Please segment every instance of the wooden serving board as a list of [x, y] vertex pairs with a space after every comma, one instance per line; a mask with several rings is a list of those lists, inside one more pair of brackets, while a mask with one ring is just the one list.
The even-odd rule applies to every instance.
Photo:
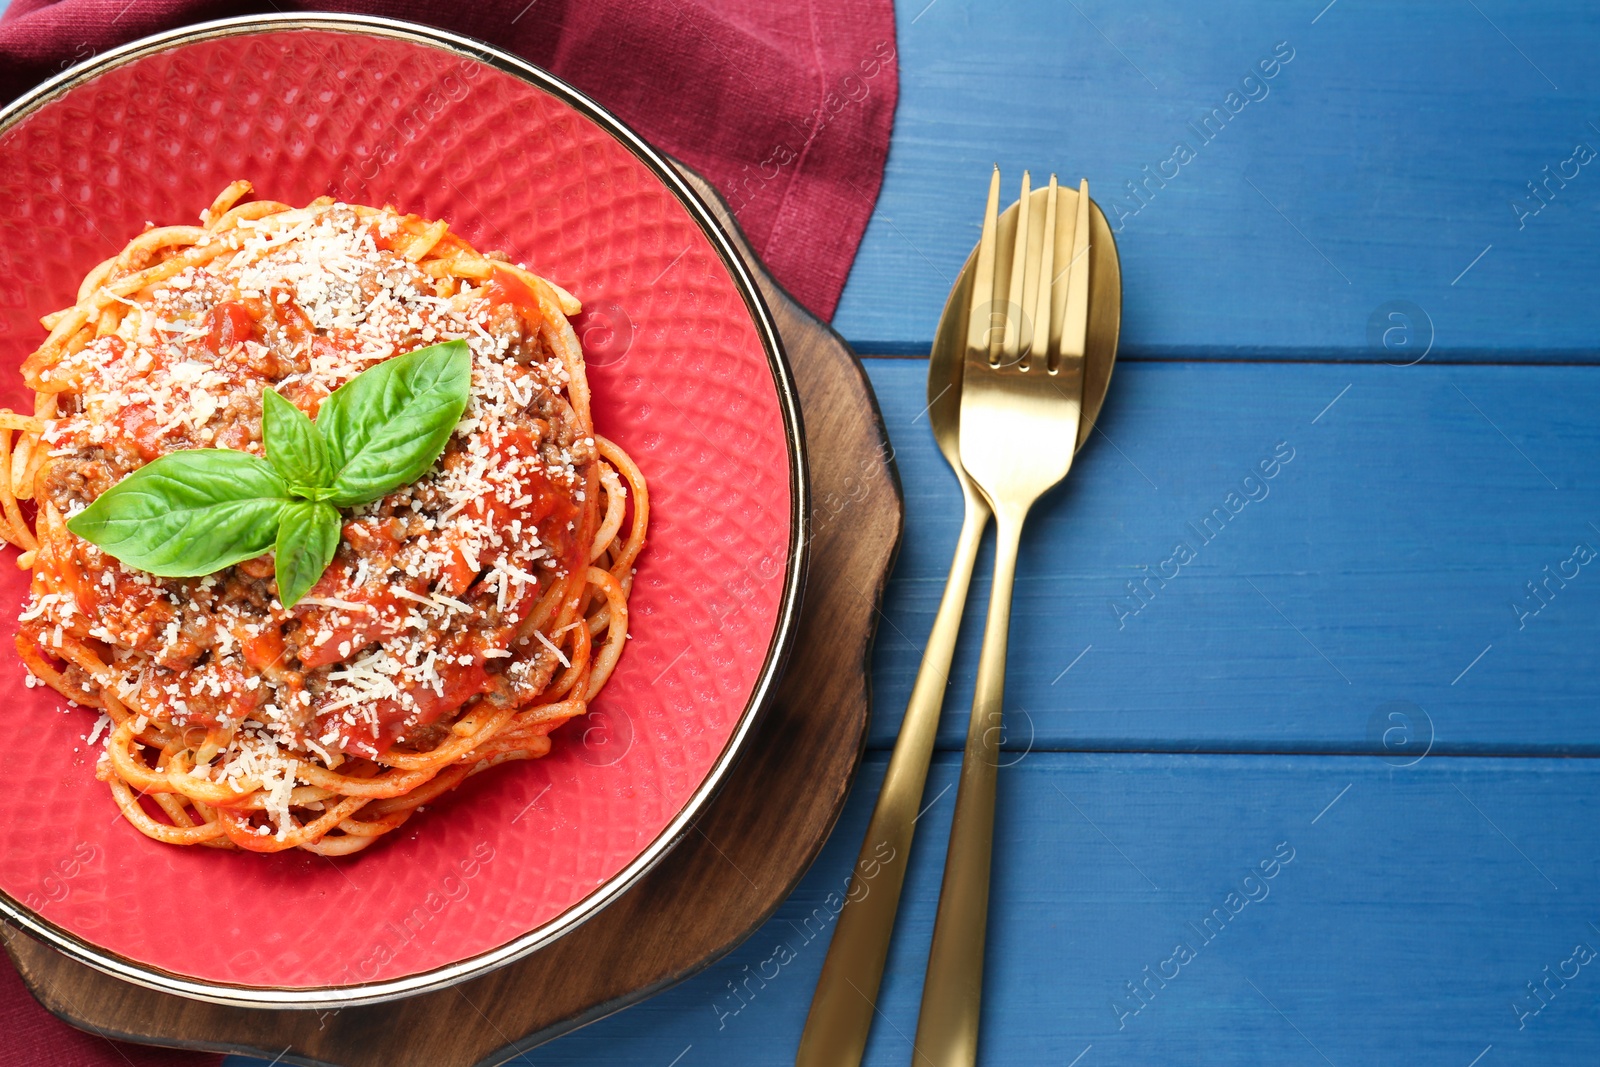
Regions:
[[840, 337], [793, 301], [765, 272], [737, 230], [730, 212], [707, 183], [684, 171], [729, 230], [756, 275], [781, 332], [798, 386], [810, 463], [813, 500], [811, 561], [795, 649], [773, 704], [723, 788], [682, 842], [624, 896], [568, 936], [527, 958], [460, 986], [400, 1001], [333, 1012], [242, 1009], [193, 1001], [123, 983], [21, 935], [7, 939], [7, 949], [29, 988], [52, 1013], [83, 1029], [134, 1042], [261, 1055], [285, 1063], [363, 1067], [491, 1065], [649, 996], [699, 971], [732, 950], [772, 914], [810, 866], [840, 812], [864, 749], [869, 705], [868, 659], [882, 593], [899, 540], [903, 511], [899, 485], [877, 403], [857, 358]]

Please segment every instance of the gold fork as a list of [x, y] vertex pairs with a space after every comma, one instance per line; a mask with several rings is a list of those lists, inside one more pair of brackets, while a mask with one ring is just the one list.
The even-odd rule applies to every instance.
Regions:
[[1090, 203], [1086, 178], [1073, 196], [1051, 177], [1040, 220], [1035, 212], [1029, 176], [1025, 171], [1012, 247], [1004, 250], [998, 224], [999, 168], [991, 180], [972, 291], [960, 409], [960, 461], [991, 507], [997, 527], [994, 577], [939, 904], [922, 997], [913, 1062], [941, 1067], [971, 1066], [976, 1061], [1009, 618], [1020, 535], [1033, 503], [1066, 476], [1074, 456], [1082, 414], [1086, 336], [1088, 327]]

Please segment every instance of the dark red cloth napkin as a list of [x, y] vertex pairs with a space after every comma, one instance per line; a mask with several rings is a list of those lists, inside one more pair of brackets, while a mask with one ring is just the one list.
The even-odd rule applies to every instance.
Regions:
[[[493, 43], [550, 70], [599, 100], [658, 147], [706, 175], [728, 198], [754, 248], [780, 282], [814, 313], [831, 318], [880, 187], [898, 91], [893, 0], [421, 0], [377, 0], [320, 4], [235, 0], [14, 0], [0, 21], [0, 101], [5, 101], [77, 62], [135, 38], [190, 23], [242, 14], [298, 10], [357, 11], [426, 23]], [[217, 1057], [116, 1045], [60, 1024], [32, 999], [10, 967], [0, 963], [0, 1064], [58, 1067], [192, 1065], [216, 1063]]]
[[800, 301], [823, 318], [831, 318], [879, 190], [898, 90], [893, 0], [363, 0], [305, 3], [292, 0], [14, 0], [0, 22], [0, 100], [7, 100], [78, 61], [140, 36], [203, 20], [270, 11], [329, 10], [361, 12], [426, 23], [494, 43], [552, 71], [593, 96], [659, 147], [704, 174], [728, 198], [753, 246], [778, 280]]

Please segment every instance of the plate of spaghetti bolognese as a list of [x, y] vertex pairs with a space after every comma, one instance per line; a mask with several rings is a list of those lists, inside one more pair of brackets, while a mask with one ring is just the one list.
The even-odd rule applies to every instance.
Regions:
[[478, 975], [551, 942], [617, 897], [683, 835], [737, 757], [783, 666], [804, 576], [806, 487], [797, 402], [776, 332], [752, 279], [708, 210], [663, 158], [585, 96], [516, 58], [438, 31], [370, 18], [229, 19], [137, 42], [64, 73], [0, 114], [0, 275], [0, 599], [16, 622], [0, 656], [0, 911], [77, 960], [162, 991], [243, 1006], [338, 1006], [392, 999]]

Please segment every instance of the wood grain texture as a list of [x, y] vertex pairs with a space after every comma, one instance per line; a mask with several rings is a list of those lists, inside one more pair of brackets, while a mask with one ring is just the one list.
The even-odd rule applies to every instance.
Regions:
[[[863, 353], [926, 351], [943, 298], [976, 236], [989, 167], [1085, 177], [1108, 216], [1137, 209], [1118, 233], [1126, 293], [1121, 357], [1375, 359], [1367, 328], [1372, 313], [1391, 300], [1411, 301], [1432, 319], [1435, 357], [1505, 360], [1595, 360], [1600, 307], [1591, 297], [1600, 229], [1600, 158], [1552, 179], [1580, 141], [1600, 151], [1600, 74], [1592, 60], [1600, 9], [1581, 0], [1370, 3], [1257, 0], [1229, 3], [1021, 0], [996, 6], [965, 0], [898, 0], [901, 94], [886, 182], [834, 323]], [[1240, 82], [1282, 41], [1295, 57], [1247, 95]], [[1207, 142], [1188, 125], [1215, 110], [1226, 120]], [[1182, 140], [1195, 155], [1145, 186]], [[1543, 208], [1520, 221], [1512, 203]], [[1128, 182], [1141, 183], [1144, 207], [1128, 193]]]
[[736, 945], [779, 905], [816, 855], [839, 813], [863, 748], [869, 699], [866, 665], [881, 593], [901, 530], [899, 489], [875, 403], [860, 365], [840, 339], [764, 278], [763, 290], [780, 328], [795, 373], [805, 422], [814, 496], [811, 568], [796, 646], [787, 673], [746, 754], [696, 827], [635, 888], [574, 933], [520, 962], [453, 989], [389, 1004], [330, 1013], [253, 1011], [192, 1002], [124, 984], [18, 935], [7, 946], [22, 975], [48, 1008], [77, 1025], [136, 1041], [278, 1055], [280, 1063], [447, 1067], [498, 1063], [510, 1055], [641, 999], [701, 969]]
[[[1600, 563], [1568, 565], [1578, 543], [1600, 552], [1599, 370], [1584, 367], [1384, 366], [1120, 363], [1101, 420], [1064, 486], [1037, 507], [1022, 548], [1007, 685], [1008, 745], [1074, 749], [1397, 753], [1425, 749], [1431, 726], [1435, 753], [1600, 753], [1600, 676], [1591, 663], [1600, 634]], [[908, 537], [890, 586], [876, 659], [873, 746], [892, 744], [939, 597], [961, 514], [958, 489], [925, 424], [922, 361], [868, 359], [907, 492]], [[941, 748], [960, 750], [975, 672], [989, 572], [988, 549], [978, 565], [940, 737]], [[1231, 504], [1247, 501], [1205, 544], [1191, 526]], [[1197, 554], [1174, 578], [1150, 580], [1182, 540]], [[1282, 442], [1295, 454], [1268, 480], [1256, 469]], [[1411, 716], [1410, 734], [1390, 711]]]
[[[1589, 962], [1520, 1027], [1513, 1005], [1538, 1006], [1525, 985], [1559, 969], [1580, 941], [1600, 952], [1600, 866], [1592, 831], [1600, 809], [1600, 766], [1595, 760], [1428, 758], [1407, 769], [1366, 757], [1034, 753], [1001, 771], [980, 1064], [994, 1067], [1066, 1067], [1093, 1045], [1075, 1067], [1354, 1067], [1373, 1064], [1467, 1067], [1492, 1043], [1478, 1066], [1589, 1067], [1600, 1059], [1600, 958]], [[630, 1010], [543, 1047], [522, 1063], [547, 1067], [659, 1067], [715, 1064], [772, 1067], [791, 1065], [841, 889], [868, 817], [887, 754], [872, 753], [831, 842], [800, 887], [759, 932], [700, 976]], [[866, 1062], [869, 1067], [908, 1067], [953, 800], [957, 753], [936, 759]], [[1261, 887], [1243, 878], [1286, 841], [1294, 857]], [[1157, 973], [1181, 939], [1198, 951], [1163, 987], [1143, 972]], [[1231, 914], [1207, 942], [1192, 929], [1219, 908]], [[1148, 1004], [1120, 1022], [1113, 1003], [1131, 1011], [1127, 982], [1138, 984]]]

